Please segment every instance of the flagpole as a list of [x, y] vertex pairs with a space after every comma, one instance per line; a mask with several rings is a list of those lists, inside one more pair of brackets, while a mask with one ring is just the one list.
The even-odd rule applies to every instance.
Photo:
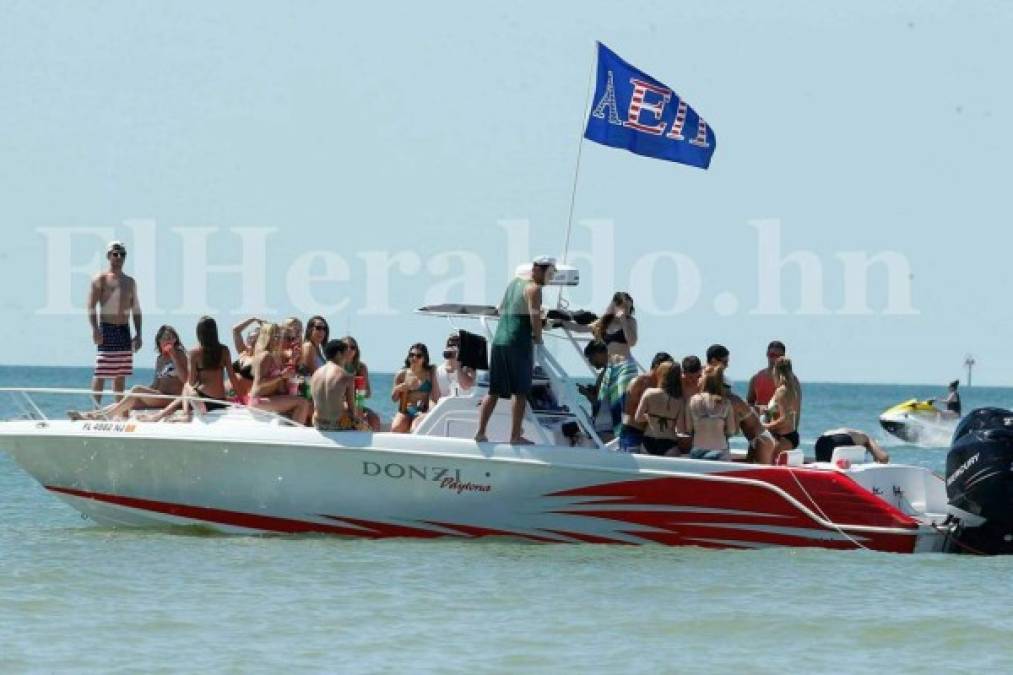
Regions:
[[596, 67], [597, 52], [595, 51], [589, 75], [584, 108], [581, 120], [575, 169], [570, 201], [567, 227], [562, 254], [560, 262], [565, 264], [568, 252], [571, 236], [576, 193], [578, 182], [584, 135], [590, 103]]
[[[576, 193], [578, 183], [584, 136], [588, 113], [590, 109], [593, 86], [597, 64], [597, 42], [595, 48], [589, 73], [585, 102], [579, 130], [578, 147], [568, 215], [568, 221], [560, 263], [565, 264], [567, 259], [571, 237]], [[557, 308], [562, 308], [564, 304], [564, 287], [560, 286], [557, 302]]]

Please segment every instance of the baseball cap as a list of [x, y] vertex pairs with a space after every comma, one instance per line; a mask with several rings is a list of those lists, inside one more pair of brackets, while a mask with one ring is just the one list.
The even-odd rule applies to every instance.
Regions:
[[532, 264], [535, 266], [546, 267], [554, 267], [557, 263], [556, 258], [549, 256], [542, 255], [535, 258]]

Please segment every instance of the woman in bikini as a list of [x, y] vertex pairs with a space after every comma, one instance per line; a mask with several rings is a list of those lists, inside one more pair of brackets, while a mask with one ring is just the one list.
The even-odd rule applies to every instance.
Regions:
[[[246, 404], [253, 379], [252, 365], [255, 349], [261, 326], [266, 323], [263, 319], [251, 317], [235, 325], [232, 331], [234, 346], [238, 357], [233, 362], [233, 369], [239, 377], [238, 385], [235, 389], [237, 395], [236, 400], [241, 403]], [[243, 332], [250, 328], [244, 337]]]
[[188, 382], [182, 392], [186, 399], [178, 400], [147, 421], [160, 421], [166, 419], [182, 407], [185, 415], [188, 419], [193, 408], [203, 414], [227, 407], [225, 377], [234, 389], [239, 380], [233, 368], [230, 351], [227, 346], [220, 344], [217, 325], [213, 317], [205, 316], [198, 320], [196, 327], [197, 346], [190, 350], [187, 357], [189, 374]]
[[230, 350], [224, 345], [220, 343], [216, 321], [211, 316], [204, 316], [197, 322], [196, 335], [199, 344], [189, 352], [190, 384], [194, 394], [202, 400], [193, 402], [196, 407], [202, 407], [209, 412], [227, 407], [226, 396], [228, 389], [225, 384], [225, 378], [228, 378], [231, 388], [235, 389], [239, 385], [238, 378], [233, 368]]
[[[362, 378], [361, 382], [364, 386], [364, 400], [371, 398], [372, 393], [368, 366], [361, 359], [361, 351], [355, 338], [349, 335], [341, 338], [351, 351], [349, 361], [345, 367], [347, 373], [357, 378]], [[379, 415], [361, 403], [358, 406], [370, 429], [374, 431], [380, 431], [382, 423]]]
[[773, 369], [773, 377], [776, 388], [767, 408], [768, 421], [763, 426], [772, 433], [776, 441], [773, 459], [775, 463], [780, 453], [798, 448], [800, 441], [798, 426], [801, 409], [801, 394], [798, 381], [794, 375], [791, 360], [786, 357], [779, 357], [775, 363]]
[[599, 404], [611, 413], [614, 435], [619, 436], [621, 429], [623, 412], [626, 406], [626, 398], [629, 387], [638, 374], [638, 369], [630, 351], [638, 343], [638, 328], [633, 299], [627, 292], [616, 292], [602, 316], [590, 326], [595, 338], [605, 343], [608, 351], [608, 360], [599, 391]]
[[647, 454], [677, 456], [681, 454], [679, 447], [680, 436], [685, 434], [687, 430], [685, 410], [685, 402], [682, 395], [682, 374], [680, 365], [668, 360], [657, 367], [655, 387], [649, 389], [643, 394], [634, 419], [646, 427], [642, 443]]
[[686, 417], [687, 429], [693, 436], [690, 458], [729, 461], [731, 457], [728, 438], [737, 432], [736, 417], [732, 403], [726, 395], [723, 365], [705, 367], [700, 385], [701, 391], [693, 396], [688, 403]]
[[289, 416], [296, 422], [304, 425], [308, 424], [311, 412], [311, 403], [301, 396], [289, 394], [289, 380], [295, 373], [294, 367], [284, 362], [281, 353], [281, 328], [275, 324], [264, 324], [261, 328], [256, 347], [252, 367], [254, 378], [251, 389], [249, 405], [256, 408]]
[[281, 352], [282, 362], [284, 366], [291, 366], [297, 373], [301, 362], [302, 355], [303, 325], [301, 321], [296, 317], [288, 317], [282, 324], [282, 345]]
[[308, 377], [327, 362], [323, 350], [329, 339], [329, 326], [326, 320], [320, 316], [313, 316], [307, 322], [300, 355], [299, 371]]
[[395, 376], [391, 399], [400, 404], [392, 422], [391, 431], [398, 433], [408, 433], [415, 430], [428, 411], [430, 404], [435, 404], [441, 397], [434, 367], [430, 363], [428, 349], [423, 343], [415, 343], [410, 349], [403, 369]]
[[181, 343], [176, 330], [172, 326], [164, 325], [156, 332], [155, 347], [157, 354], [154, 379], [150, 387], [134, 386], [122, 400], [101, 410], [83, 413], [70, 412], [71, 419], [126, 419], [132, 410], [141, 409], [164, 409], [174, 402], [170, 398], [151, 398], [147, 396], [181, 396], [189, 375], [186, 351]]

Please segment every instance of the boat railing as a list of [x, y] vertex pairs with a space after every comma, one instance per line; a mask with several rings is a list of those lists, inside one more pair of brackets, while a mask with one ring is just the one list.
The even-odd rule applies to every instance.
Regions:
[[543, 345], [537, 345], [536, 354], [536, 361], [541, 365], [558, 397], [565, 401], [572, 413], [578, 417], [585, 431], [600, 449], [605, 444], [595, 429], [594, 421], [583, 406], [579, 402], [580, 395], [572, 380], [552, 353]]
[[[115, 401], [124, 398], [139, 398], [161, 400], [172, 402], [181, 401], [191, 402], [198, 413], [201, 406], [206, 405], [208, 400], [199, 396], [185, 395], [172, 395], [125, 391], [120, 393], [74, 388], [0, 387], [0, 395], [6, 395], [14, 401], [21, 414], [13, 419], [25, 419], [41, 421], [53, 421], [35, 399], [43, 396], [86, 397], [92, 406], [87, 412], [89, 420], [104, 421], [111, 419], [97, 414], [102, 411], [94, 407], [95, 397], [112, 395]], [[274, 422], [288, 426], [304, 426], [277, 413], [234, 402], [217, 400], [213, 403], [232, 409], [237, 409], [246, 411], [258, 420]], [[161, 409], [148, 409], [155, 413]]]

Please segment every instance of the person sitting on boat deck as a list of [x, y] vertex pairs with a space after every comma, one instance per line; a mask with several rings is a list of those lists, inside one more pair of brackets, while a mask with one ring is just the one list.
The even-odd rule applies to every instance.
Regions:
[[640, 400], [635, 416], [636, 421], [645, 427], [642, 439], [643, 448], [646, 454], [676, 456], [681, 455], [680, 440], [689, 433], [686, 421], [686, 404], [682, 390], [682, 374], [680, 365], [670, 360], [666, 360], [653, 369], [654, 377], [654, 386], [646, 390]]
[[[770, 431], [765, 428], [757, 413], [756, 409], [734, 392], [727, 380], [724, 384], [726, 398], [730, 402], [735, 413], [736, 426], [748, 441], [747, 461], [765, 464], [773, 463], [776, 440]], [[730, 352], [722, 345], [712, 345], [708, 350], [708, 365], [715, 367], [720, 366], [726, 369], [730, 361]]]
[[282, 331], [277, 324], [268, 323], [261, 326], [252, 367], [254, 378], [250, 392], [249, 405], [259, 409], [290, 416], [295, 422], [306, 425], [309, 421], [312, 403], [301, 396], [290, 394], [290, 380], [295, 374], [294, 365], [285, 362], [281, 349]]
[[509, 283], [499, 306], [499, 319], [490, 354], [489, 391], [481, 404], [478, 428], [474, 437], [477, 442], [487, 442], [487, 425], [500, 398], [511, 398], [511, 430], [509, 442], [513, 444], [528, 444], [532, 442], [522, 436], [523, 421], [529, 393], [532, 387], [532, 373], [534, 365], [534, 345], [542, 343], [542, 287], [551, 280], [555, 265], [555, 258], [544, 256], [533, 260], [530, 279], [518, 276]]
[[[734, 392], [730, 384], [726, 381], [724, 385], [726, 397], [731, 404], [735, 413], [736, 425], [748, 442], [747, 461], [766, 464], [773, 463], [774, 452], [776, 444], [774, 436], [765, 428], [756, 411], [751, 405]], [[727, 367], [730, 361], [730, 351], [722, 345], [716, 343], [707, 350], [708, 365]]]
[[746, 461], [761, 464], [772, 464], [774, 460], [775, 448], [777, 443], [772, 433], [766, 429], [755, 408], [751, 406], [733, 391], [726, 382], [726, 393], [735, 411], [737, 426], [748, 442], [748, 449]]
[[182, 391], [184, 398], [175, 402], [147, 421], [159, 421], [167, 418], [181, 408], [188, 417], [192, 408], [202, 413], [227, 408], [225, 379], [227, 375], [231, 387], [235, 388], [239, 380], [233, 368], [230, 351], [226, 345], [220, 344], [216, 321], [211, 316], [203, 316], [198, 321], [196, 327], [197, 346], [191, 349], [188, 354], [189, 381]]
[[625, 407], [623, 411], [619, 437], [619, 450], [623, 452], [637, 453], [641, 451], [646, 424], [638, 419], [637, 413], [643, 395], [650, 387], [658, 387], [658, 368], [666, 363], [673, 363], [674, 359], [666, 352], [658, 352], [652, 360], [650, 371], [636, 376], [629, 385], [625, 395]]
[[476, 380], [476, 371], [471, 368], [462, 366], [458, 358], [461, 340], [460, 334], [456, 332], [448, 336], [443, 355], [445, 360], [436, 368], [436, 374], [442, 396], [469, 396]]
[[775, 363], [774, 370], [775, 392], [767, 406], [768, 421], [763, 424], [769, 430], [776, 440], [773, 461], [783, 452], [797, 448], [800, 442], [798, 431], [798, 421], [800, 417], [801, 401], [798, 379], [794, 376], [791, 359], [782, 356]]
[[170, 405], [173, 401], [167, 398], [151, 398], [147, 396], [180, 396], [188, 379], [187, 354], [174, 328], [168, 325], [162, 325], [156, 334], [155, 343], [156, 358], [154, 379], [150, 387], [135, 386], [130, 389], [128, 396], [123, 397], [120, 401], [100, 410], [85, 412], [70, 411], [69, 415], [71, 419], [125, 419], [133, 409], [161, 409]]
[[439, 400], [441, 393], [437, 379], [435, 366], [431, 365], [428, 349], [422, 342], [412, 345], [406, 358], [404, 367], [395, 377], [391, 396], [391, 400], [398, 403], [398, 408], [391, 425], [391, 431], [397, 433], [408, 433], [415, 430], [428, 411], [430, 406]]
[[329, 341], [329, 325], [323, 317], [317, 315], [310, 318], [307, 322], [300, 354], [300, 360], [297, 369], [307, 376], [312, 376], [316, 369], [323, 366], [327, 361], [324, 352], [324, 347]]
[[773, 373], [775, 361], [786, 355], [786, 347], [782, 341], [774, 340], [769, 343], [766, 351], [767, 367], [754, 374], [748, 384], [746, 400], [748, 404], [756, 409], [758, 413], [763, 413], [766, 405], [774, 395], [775, 387]]
[[[92, 384], [93, 398], [96, 405], [100, 403], [105, 379], [112, 378], [116, 402], [125, 387], [125, 378], [133, 374], [133, 356], [142, 346], [141, 332], [142, 318], [135, 280], [122, 272], [127, 253], [124, 243], [117, 241], [108, 243], [106, 255], [109, 265], [108, 270], [97, 275], [92, 279], [87, 301], [87, 312], [97, 353]], [[132, 315], [136, 335], [131, 339], [129, 322]]]
[[683, 393], [683, 398], [687, 401], [694, 395], [700, 391], [700, 380], [702, 376], [702, 365], [699, 357], [692, 355], [688, 355], [682, 359], [681, 366], [682, 376], [681, 385]]
[[354, 337], [348, 335], [340, 339], [349, 347], [349, 359], [345, 367], [346, 372], [358, 379], [356, 385], [357, 393], [357, 407], [371, 430], [380, 432], [382, 425], [382, 421], [378, 414], [363, 404], [365, 400], [371, 398], [372, 393], [369, 370], [365, 362], [361, 361], [361, 351], [358, 343]]
[[252, 365], [257, 341], [261, 326], [267, 322], [262, 319], [251, 317], [233, 326], [232, 332], [233, 342], [237, 355], [233, 363], [233, 369], [239, 377], [236, 391], [237, 401], [246, 404], [253, 379]]
[[356, 408], [354, 376], [348, 373], [345, 368], [350, 357], [348, 345], [340, 340], [329, 340], [324, 347], [325, 363], [317, 368], [311, 378], [310, 385], [314, 405], [313, 424], [317, 429], [337, 431], [360, 430], [369, 429], [360, 419], [359, 412]]
[[196, 328], [197, 346], [190, 350], [189, 357], [190, 383], [195, 395], [200, 397], [201, 401], [196, 401], [195, 405], [204, 407], [208, 411], [224, 408], [228, 389], [225, 385], [225, 377], [229, 379], [230, 387], [235, 391], [239, 379], [232, 366], [231, 354], [227, 346], [220, 343], [216, 320], [209, 316], [204, 316], [198, 322]]
[[609, 354], [609, 363], [606, 368], [599, 394], [602, 405], [611, 412], [614, 433], [618, 436], [621, 432], [628, 389], [633, 380], [638, 376], [639, 370], [632, 356], [631, 349], [638, 343], [638, 329], [633, 298], [627, 292], [615, 292], [612, 300], [599, 320], [592, 324], [591, 329], [596, 338], [603, 341], [607, 345]]
[[814, 449], [816, 462], [827, 462], [831, 461], [834, 450], [839, 447], [854, 446], [863, 447], [872, 454], [875, 462], [884, 464], [889, 463], [889, 455], [882, 447], [867, 434], [859, 430], [847, 428], [839, 428], [826, 431], [817, 439]]
[[686, 425], [688, 433], [692, 434], [692, 448], [689, 456], [694, 459], [720, 460], [727, 461], [731, 458], [728, 438], [736, 433], [737, 429], [735, 412], [727, 395], [724, 377], [725, 366], [720, 365], [708, 366], [703, 370], [700, 393], [696, 394], [689, 400], [686, 418]]
[[943, 417], [958, 418], [962, 415], [962, 408], [960, 396], [958, 391], [959, 385], [959, 380], [955, 380], [949, 383], [947, 395], [940, 401], [935, 402], [937, 406], [942, 408], [941, 413]]
[[609, 443], [613, 438], [613, 428], [611, 422], [611, 413], [604, 410], [599, 401], [599, 391], [608, 361], [608, 349], [604, 342], [597, 340], [592, 340], [585, 346], [583, 351], [586, 361], [596, 373], [596, 378], [594, 384], [578, 384], [577, 389], [591, 404], [591, 415], [595, 430], [604, 443]]
[[301, 320], [296, 317], [289, 317], [283, 321], [281, 326], [282, 330], [281, 357], [283, 365], [291, 365], [295, 372], [299, 375], [302, 353], [303, 325]]

